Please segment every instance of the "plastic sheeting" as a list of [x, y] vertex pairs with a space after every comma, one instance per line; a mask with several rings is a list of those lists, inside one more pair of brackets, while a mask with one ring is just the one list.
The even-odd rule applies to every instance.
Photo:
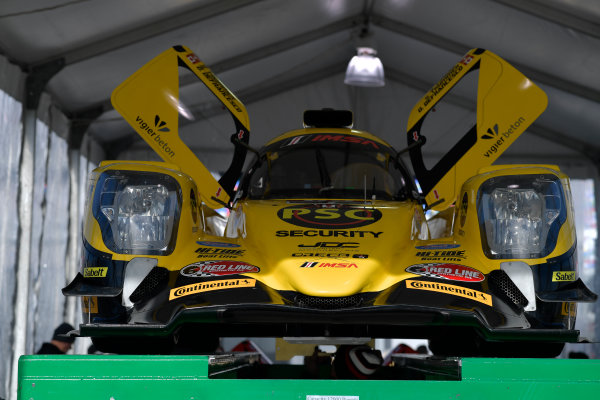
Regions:
[[19, 161], [21, 150], [21, 103], [0, 90], [0, 199], [2, 199], [0, 210], [0, 316], [0, 376], [0, 398], [5, 398], [8, 388], [11, 356], [12, 352], [12, 327], [14, 319], [13, 299], [15, 294], [17, 259], [18, 219], [17, 193], [19, 186]]
[[66, 141], [58, 136], [56, 132], [49, 132], [48, 126], [38, 120], [36, 130], [36, 151], [33, 204], [33, 229], [31, 255], [28, 318], [28, 338], [26, 346], [27, 353], [33, 353], [46, 341], [50, 339], [53, 331], [65, 318], [65, 300], [60, 291], [67, 281], [65, 264], [69, 230], [69, 179], [68, 150]]

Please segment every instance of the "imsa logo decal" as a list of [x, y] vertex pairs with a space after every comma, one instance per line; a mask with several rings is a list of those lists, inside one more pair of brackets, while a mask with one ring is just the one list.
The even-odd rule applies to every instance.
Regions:
[[432, 282], [420, 281], [406, 280], [406, 288], [411, 289], [430, 291], [443, 293], [466, 298], [491, 306], [492, 306], [492, 299], [490, 295], [479, 291], [458, 286]]
[[362, 227], [376, 222], [380, 220], [382, 216], [381, 211], [373, 208], [356, 207], [345, 205], [316, 205], [312, 204], [310, 205], [296, 205], [283, 208], [278, 211], [278, 217], [283, 221], [298, 226], [309, 228], [334, 229], [348, 229]]
[[405, 268], [407, 272], [431, 278], [443, 279], [466, 282], [480, 282], [485, 279], [485, 275], [476, 269], [466, 266], [454, 264], [442, 263], [427, 263], [423, 264], [418, 264]]

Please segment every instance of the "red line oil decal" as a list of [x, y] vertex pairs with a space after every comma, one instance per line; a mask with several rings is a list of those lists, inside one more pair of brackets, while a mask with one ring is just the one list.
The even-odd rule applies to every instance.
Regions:
[[279, 209], [278, 216], [281, 220], [297, 226], [311, 228], [334, 229], [348, 229], [360, 227], [372, 224], [381, 219], [382, 215], [381, 211], [373, 208], [368, 208], [336, 204], [317, 204], [303, 205], [299, 204]]
[[181, 269], [180, 274], [187, 277], [199, 278], [204, 277], [223, 276], [228, 275], [260, 272], [260, 268], [243, 262], [237, 261], [224, 260], [222, 261], [208, 261], [193, 263]]
[[405, 268], [407, 272], [431, 278], [443, 279], [466, 282], [480, 282], [485, 279], [485, 275], [476, 269], [466, 266], [454, 264], [442, 263], [426, 263], [422, 264], [418, 264]]

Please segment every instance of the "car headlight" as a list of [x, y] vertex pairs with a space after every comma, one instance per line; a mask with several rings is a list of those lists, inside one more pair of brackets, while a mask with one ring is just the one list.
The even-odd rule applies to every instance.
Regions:
[[94, 215], [101, 228], [103, 241], [108, 248], [116, 253], [127, 254], [141, 254], [164, 255], [170, 254], [174, 247], [181, 206], [181, 193], [180, 186], [174, 178], [168, 175], [159, 173], [116, 170], [110, 170], [102, 173], [99, 178], [96, 188], [93, 205]]
[[566, 210], [563, 191], [559, 178], [550, 174], [537, 174], [533, 175], [518, 175], [494, 177], [484, 182], [479, 189], [477, 203], [478, 216], [484, 251], [487, 257], [497, 259], [524, 258], [539, 258], [547, 256], [555, 247], [559, 231], [566, 218]]

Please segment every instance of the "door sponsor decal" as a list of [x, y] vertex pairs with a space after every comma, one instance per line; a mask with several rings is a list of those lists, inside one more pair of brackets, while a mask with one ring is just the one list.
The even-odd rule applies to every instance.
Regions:
[[181, 269], [180, 274], [187, 277], [197, 278], [202, 277], [223, 276], [228, 275], [248, 273], [255, 273], [260, 272], [260, 268], [243, 262], [225, 260], [227, 261], [208, 261], [193, 263]]
[[466, 298], [491, 306], [492, 306], [492, 299], [490, 295], [479, 291], [458, 286], [433, 282], [420, 281], [406, 280], [406, 287], [409, 289], [423, 290], [443, 293]]
[[229, 280], [221, 280], [198, 283], [175, 288], [170, 291], [169, 300], [174, 300], [186, 296], [198, 293], [212, 291], [237, 288], [246, 288], [255, 286], [256, 280], [254, 279], [231, 279]]
[[442, 263], [426, 263], [422, 264], [418, 264], [405, 268], [407, 272], [431, 278], [443, 279], [466, 282], [480, 282], [485, 279], [485, 275], [476, 269], [466, 266], [454, 264]]

